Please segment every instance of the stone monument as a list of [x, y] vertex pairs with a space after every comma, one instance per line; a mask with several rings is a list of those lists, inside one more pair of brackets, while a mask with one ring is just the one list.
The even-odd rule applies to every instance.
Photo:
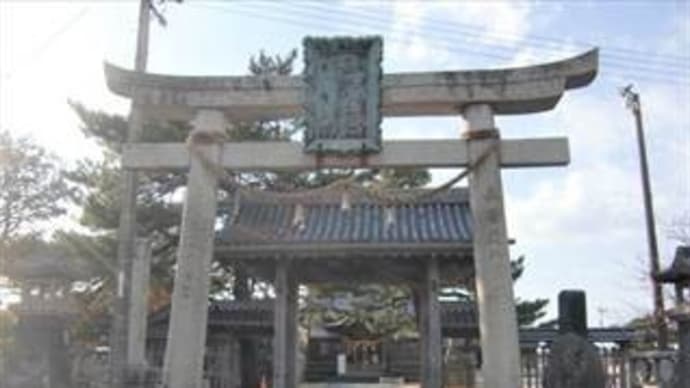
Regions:
[[596, 347], [587, 341], [587, 330], [586, 297], [584, 291], [562, 291], [559, 295], [559, 335], [551, 346], [544, 378], [544, 388], [606, 388], [606, 375]]

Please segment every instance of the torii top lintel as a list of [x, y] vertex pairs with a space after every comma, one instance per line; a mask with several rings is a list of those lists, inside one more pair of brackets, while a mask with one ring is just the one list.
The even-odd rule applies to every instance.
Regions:
[[[539, 65], [504, 69], [459, 71], [397, 73], [384, 75], [382, 82], [382, 115], [390, 116], [457, 115], [464, 106], [477, 103], [490, 104], [495, 114], [518, 114], [539, 112], [552, 109], [566, 90], [586, 86], [595, 78], [598, 67], [598, 49], [593, 49], [580, 55], [560, 61]], [[292, 117], [302, 113], [304, 97], [304, 84], [301, 76], [177, 76], [134, 72], [105, 62], [105, 73], [108, 86], [115, 94], [134, 99], [145, 108], [146, 115], [152, 118], [189, 120], [198, 109], [216, 109], [224, 111], [232, 120], [249, 121]]]

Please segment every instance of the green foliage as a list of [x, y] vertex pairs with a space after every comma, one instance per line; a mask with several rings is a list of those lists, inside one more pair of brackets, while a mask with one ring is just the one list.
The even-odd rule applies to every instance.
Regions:
[[530, 326], [540, 319], [544, 317], [546, 313], [544, 309], [548, 304], [548, 299], [538, 299], [531, 301], [527, 301], [517, 298], [516, 301], [517, 316], [518, 320], [518, 325], [522, 327]]
[[[82, 133], [102, 147], [101, 160], [83, 160], [64, 175], [72, 191], [72, 200], [81, 210], [80, 224], [86, 231], [63, 231], [55, 234], [57, 241], [69, 249], [73, 255], [84, 260], [83, 266], [91, 271], [92, 278], [90, 283], [79, 296], [84, 314], [79, 333], [88, 339], [98, 336], [98, 322], [106, 320], [114, 290], [116, 269], [117, 229], [119, 225], [121, 172], [119, 162], [128, 129], [127, 119], [120, 115], [89, 109], [79, 102], [71, 101], [70, 104], [80, 120]], [[176, 248], [178, 243], [182, 192], [186, 184], [186, 174], [178, 172], [140, 173], [137, 197], [137, 235], [151, 237], [153, 245], [152, 283], [150, 305], [160, 308], [169, 302]], [[295, 122], [263, 122], [243, 124], [227, 131], [227, 136], [233, 141], [258, 140], [289, 140], [299, 123]], [[287, 190], [294, 186], [294, 182], [307, 181], [307, 175], [281, 173], [240, 174], [235, 178], [245, 184], [275, 190]], [[184, 142], [191, 129], [189, 124], [177, 122], [145, 124], [142, 142]], [[284, 59], [267, 57], [264, 53], [252, 59], [250, 66], [255, 75], [283, 74], [291, 71], [296, 50]], [[227, 294], [227, 287], [244, 282], [235, 280], [233, 269], [220, 266], [215, 262], [212, 278], [212, 293], [220, 297]], [[229, 195], [232, 189], [226, 182], [221, 182], [221, 197]], [[251, 280], [244, 279], [245, 284]]]
[[66, 210], [66, 201], [72, 193], [62, 179], [62, 173], [58, 165], [58, 160], [43, 148], [27, 137], [13, 137], [10, 132], [0, 132], [0, 286], [7, 282], [5, 269], [12, 259], [18, 257], [19, 245], [26, 245], [25, 241], [35, 241], [48, 225], [47, 221], [64, 214]]
[[[102, 150], [102, 157], [97, 160], [83, 160], [77, 163], [76, 167], [65, 173], [65, 178], [73, 193], [72, 202], [81, 209], [80, 223], [82, 227], [79, 231], [61, 231], [55, 234], [56, 241], [70, 251], [72, 256], [82, 260], [81, 265], [88, 270], [92, 277], [89, 283], [78, 296], [83, 314], [76, 332], [82, 340], [94, 340], [101, 336], [106, 323], [116, 283], [117, 263], [117, 231], [120, 214], [120, 200], [121, 170], [119, 162], [124, 141], [127, 135], [128, 123], [125, 117], [87, 108], [80, 103], [71, 101], [70, 104], [80, 120], [82, 131], [86, 137], [95, 140]], [[146, 236], [152, 239], [153, 245], [154, 263], [151, 270], [152, 277], [150, 305], [157, 308], [168, 303], [172, 281], [172, 265], [177, 244], [180, 213], [179, 193], [186, 183], [186, 174], [171, 172], [163, 172], [152, 174], [140, 174], [139, 185], [137, 196], [138, 236]], [[143, 141], [150, 142], [173, 141], [184, 141], [190, 127], [184, 123], [171, 122], [163, 124], [149, 124], [144, 127]]]
[[284, 58], [279, 55], [272, 56], [266, 55], [262, 49], [258, 56], [252, 56], [250, 60], [249, 67], [250, 74], [257, 76], [265, 76], [288, 75], [292, 74], [294, 67], [294, 62], [297, 57], [297, 50], [294, 49]]
[[0, 132], [0, 247], [5, 249], [17, 238], [39, 232], [39, 223], [64, 214], [65, 210], [65, 199], [71, 193], [62, 179], [61, 172], [56, 158], [47, 153], [45, 149], [26, 137], [13, 138], [9, 132]]
[[[516, 307], [519, 326], [524, 327], [533, 325], [537, 321], [545, 316], [546, 312], [544, 310], [548, 303], [548, 299], [522, 300], [519, 298], [516, 299]], [[516, 259], [511, 261], [512, 278], [515, 282], [521, 277], [525, 269], [525, 256], [521, 256]]]
[[330, 285], [321, 285], [317, 287], [311, 287], [305, 301], [301, 314], [302, 324], [309, 327], [316, 325], [328, 328], [333, 328], [347, 336], [358, 338], [374, 338], [403, 335], [415, 332], [416, 324], [414, 315], [410, 310], [410, 290], [405, 287], [375, 284], [369, 284], [352, 287], [342, 287]]

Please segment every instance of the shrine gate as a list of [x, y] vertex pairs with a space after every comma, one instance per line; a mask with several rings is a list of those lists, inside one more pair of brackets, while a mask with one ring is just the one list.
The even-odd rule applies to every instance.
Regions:
[[[565, 90], [587, 86], [596, 76], [598, 59], [596, 50], [559, 62], [513, 69], [386, 74], [381, 71], [382, 43], [380, 39], [309, 39], [305, 39], [305, 76], [225, 77], [188, 77], [132, 72], [106, 63], [107, 84], [114, 93], [133, 99], [145, 116], [134, 120], [188, 120], [194, 127], [187, 144], [126, 144], [122, 165], [129, 169], [172, 169], [189, 170], [162, 383], [169, 388], [201, 388], [206, 331], [210, 265], [214, 252], [218, 181], [226, 171], [295, 170], [307, 171], [323, 168], [392, 168], [396, 167], [467, 168], [474, 235], [473, 249], [485, 387], [517, 388], [520, 383], [520, 359], [500, 169], [565, 165], [570, 161], [566, 138], [520, 139], [500, 139], [494, 116], [542, 112], [554, 108]], [[275, 292], [273, 356], [274, 388], [296, 388], [295, 364], [298, 270], [277, 254], [272, 264]], [[422, 323], [423, 362], [422, 387], [441, 388], [441, 334], [438, 297], [440, 271], [437, 259], [427, 260], [423, 274]], [[466, 127], [463, 138], [438, 140], [382, 141], [379, 124], [382, 117], [451, 116], [463, 117]], [[291, 118], [302, 114], [307, 122], [304, 145], [290, 142], [254, 142], [230, 143], [222, 141], [224, 129], [236, 122]]]

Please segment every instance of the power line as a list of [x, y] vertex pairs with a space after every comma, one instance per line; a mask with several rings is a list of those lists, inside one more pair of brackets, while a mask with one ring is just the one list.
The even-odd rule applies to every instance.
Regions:
[[[633, 71], [642, 72], [653, 75], [650, 78], [671, 82], [677, 82], [676, 78], [668, 74], [668, 67], [662, 69], [656, 68], [647, 68], [642, 64], [628, 60], [624, 63], [618, 63], [614, 60], [607, 58], [604, 51], [601, 59], [601, 63], [606, 66], [620, 69], [626, 71]], [[512, 59], [517, 52], [517, 48], [503, 46], [503, 48], [499, 47], [489, 52], [485, 50], [480, 51], [476, 50], [478, 54], [485, 56], [489, 56], [506, 60]], [[458, 47], [457, 43], [461, 44], [466, 43], [452, 37], [448, 37], [448, 34], [444, 34], [438, 37], [437, 41], [451, 41], [456, 43], [455, 45], [446, 43], [448, 49], [458, 48], [463, 51], [468, 50]], [[351, 22], [362, 24], [361, 20]], [[381, 28], [381, 25], [375, 25], [376, 28]], [[365, 21], [364, 24], [373, 25]], [[496, 55], [495, 50], [501, 53]], [[306, 15], [312, 17], [315, 15]], [[690, 72], [686, 75], [690, 76]], [[367, 20], [371, 19], [370, 16]], [[490, 47], [484, 47], [491, 49]], [[640, 69], [635, 69], [637, 67]]]
[[[686, 66], [690, 61], [690, 56], [668, 54], [660, 55], [644, 51], [621, 47], [613, 46], [607, 46], [606, 50], [614, 56], [620, 55], [625, 59], [630, 59], [633, 57], [638, 60], [648, 61], [651, 59], [655, 61], [664, 62], [677, 65]], [[586, 47], [592, 47], [591, 43], [582, 41], [573, 41], [569, 42], [555, 38], [531, 34], [520, 40], [527, 41], [538, 42], [542, 45], [556, 46], [558, 48], [566, 44], [569, 44]], [[454, 22], [452, 25], [456, 31], [465, 30], [482, 36], [486, 35], [482, 26], [458, 22]], [[313, 9], [318, 9], [325, 12], [332, 12], [332, 8], [326, 8], [323, 4], [311, 2], [301, 2], [300, 4]], [[345, 10], [341, 9], [338, 13], [343, 13], [358, 14], [364, 17], [370, 18], [376, 15], [372, 13], [355, 9], [349, 9]], [[428, 16], [425, 18], [434, 26], [451, 25], [448, 21]], [[497, 38], [501, 37], [516, 38], [508, 34], [492, 33], [494, 34], [490, 34]], [[412, 20], [409, 16], [401, 15], [396, 15], [396, 18], [400, 18], [404, 20]], [[253, 4], [266, 2], [259, 1]]]
[[26, 68], [31, 63], [37, 60], [58, 41], [58, 39], [66, 33], [82, 19], [91, 9], [87, 6], [81, 9], [78, 13], [69, 19], [55, 31], [48, 36], [41, 45], [40, 45], [29, 54], [23, 64], [7, 72], [2, 78], [9, 79], [19, 70]]
[[[197, 8], [232, 14], [241, 14], [247, 16], [254, 17], [259, 19], [276, 21], [298, 27], [303, 27], [304, 23], [300, 20], [271, 13], [255, 12], [257, 11], [252, 10], [222, 7], [206, 5], [192, 4], [197, 7]], [[470, 49], [468, 50], [461, 50], [471, 53], [503, 60], [507, 60], [511, 58], [503, 55], [489, 53], [474, 49]], [[318, 23], [319, 21], [323, 22], [323, 20], [310, 20], [310, 25], [318, 27], [334, 27], [330, 24]], [[388, 36], [388, 39], [402, 43], [408, 43], [407, 39], [402, 39], [395, 36]], [[349, 30], [361, 30], [360, 28], [350, 27]], [[236, 2], [232, 5], [238, 5]]]
[[[450, 51], [455, 50], [487, 57], [496, 58], [507, 61], [512, 59], [515, 53], [513, 52], [509, 53], [505, 50], [501, 53], [491, 52], [493, 51], [480, 50], [475, 47], [469, 49], [448, 43], [449, 38], [445, 37], [429, 43], [430, 45], [444, 48]], [[206, 7], [210, 9], [216, 9], [222, 12], [233, 12], [264, 19], [268, 19], [290, 24], [296, 24], [303, 25], [304, 21], [290, 18], [283, 15], [279, 15], [274, 12], [265, 12], [257, 13], [253, 6], [252, 9], [232, 9], [221, 7]], [[663, 73], [659, 73], [659, 69], [639, 69], [637, 73], [642, 72], [653, 76], [643, 76], [647, 79], [663, 82], [672, 83], [678, 83], [678, 78], [665, 77], [667, 68]], [[603, 64], [629, 72], [634, 70], [634, 63], [628, 62], [624, 65], [613, 63], [609, 63], [604, 59]], [[348, 28], [357, 32], [361, 32], [360, 28], [353, 25], [361, 26], [363, 25], [380, 30], [381, 25], [373, 25], [365, 21], [357, 20], [352, 22], [353, 27]], [[303, 12], [302, 15], [308, 17], [311, 25], [319, 26], [319, 22], [325, 21], [323, 17], [316, 17], [316, 23], [314, 15], [305, 15]], [[404, 38], [389, 37], [390, 40], [397, 41], [403, 43], [409, 43], [409, 40]], [[288, 14], [295, 14], [295, 10], [286, 10]], [[326, 27], [333, 27], [330, 24]], [[440, 43], [445, 40], [445, 44]]]
[[[278, 22], [288, 24], [294, 27], [305, 27], [305, 20], [297, 19], [274, 13], [259, 12], [253, 9], [243, 9], [222, 7], [196, 4], [192, 3], [197, 8], [226, 13], [238, 14], [265, 20], [277, 21]], [[616, 64], [608, 64], [608, 67], [615, 68], [620, 71], [616, 73], [601, 74], [608, 77], [615, 75], [625, 78], [633, 77], [642, 80], [659, 83], [666, 83], [671, 84], [686, 83], [690, 80], [679, 80], [678, 77], [674, 78], [664, 77], [662, 73], [634, 69]], [[447, 43], [443, 44], [440, 42], [429, 42], [430, 45], [442, 48], [453, 52], [453, 49], [457, 51], [487, 57], [496, 58], [507, 61], [512, 59], [513, 55], [493, 53], [473, 48], [469, 49], [452, 45]], [[325, 20], [310, 18], [307, 23], [312, 26], [324, 28], [333, 28], [333, 24], [324, 24]], [[404, 44], [409, 44], [409, 38], [387, 35], [387, 39]], [[360, 22], [356, 25], [341, 26], [341, 28], [360, 33], [362, 24], [368, 24]]]
[[[436, 32], [440, 40], [452, 41], [458, 44], [476, 44], [478, 39], [491, 50], [511, 53], [510, 58], [516, 49], [513, 45], [495, 40], [488, 43], [486, 35], [481, 28], [475, 28], [470, 32], [465, 32], [446, 22], [437, 22], [425, 27], [425, 31]], [[650, 63], [648, 59], [652, 56], [648, 55], [643, 59], [611, 55], [610, 49], [602, 50], [602, 62], [616, 66], [657, 72], [658, 71], [678, 73], [689, 76], [688, 67], [690, 60], [685, 65], [677, 63], [669, 64]], [[336, 14], [325, 14], [315, 9], [304, 8], [298, 9], [293, 8], [287, 11], [311, 18], [315, 17], [320, 19], [327, 17], [338, 21], [372, 25], [375, 20], [388, 24], [389, 20], [376, 14], [353, 11], [345, 10]], [[562, 46], [570, 43], [560, 41], [558, 47], [554, 47], [554, 43], [547, 44], [539, 43], [530, 45], [554, 52], [562, 52]], [[512, 35], [510, 40], [517, 40], [528, 41]], [[467, 37], [461, 40], [454, 35], [459, 35]], [[375, 28], [383, 28], [382, 24], [376, 24]], [[593, 47], [587, 43], [586, 48]]]

